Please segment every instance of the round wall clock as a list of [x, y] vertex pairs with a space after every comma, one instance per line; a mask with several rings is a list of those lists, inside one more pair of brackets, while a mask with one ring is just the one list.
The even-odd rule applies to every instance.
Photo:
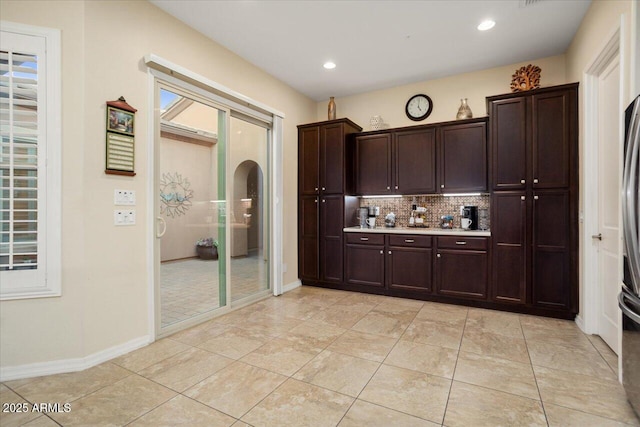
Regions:
[[420, 121], [425, 119], [431, 114], [433, 107], [433, 103], [430, 97], [426, 95], [422, 94], [418, 94], [411, 97], [407, 102], [405, 109], [406, 114], [408, 118], [414, 121]]

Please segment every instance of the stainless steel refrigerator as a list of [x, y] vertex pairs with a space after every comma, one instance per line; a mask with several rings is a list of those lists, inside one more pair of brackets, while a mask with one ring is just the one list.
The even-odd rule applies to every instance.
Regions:
[[623, 176], [623, 192], [622, 196], [624, 249], [624, 284], [618, 299], [622, 314], [622, 371], [623, 383], [628, 399], [637, 415], [640, 414], [640, 223], [640, 190], [639, 186], [640, 154], [640, 96], [638, 96], [625, 111], [625, 150]]

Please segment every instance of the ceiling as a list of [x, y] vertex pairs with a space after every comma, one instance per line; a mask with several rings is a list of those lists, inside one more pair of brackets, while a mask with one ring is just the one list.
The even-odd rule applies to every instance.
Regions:
[[[561, 54], [566, 51], [592, 0], [528, 0], [466, 1], [456, 0], [436, 1], [222, 1], [200, 0], [149, 0], [154, 4], [317, 102], [333, 96], [340, 97]], [[476, 30], [478, 23], [489, 18], [497, 22], [493, 29], [483, 32]], [[332, 70], [323, 69], [323, 63], [330, 60], [338, 65]]]

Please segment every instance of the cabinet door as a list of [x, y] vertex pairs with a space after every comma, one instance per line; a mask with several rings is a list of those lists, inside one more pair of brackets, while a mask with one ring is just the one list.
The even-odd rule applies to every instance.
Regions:
[[440, 132], [440, 192], [482, 192], [487, 191], [487, 159], [486, 122], [467, 124], [443, 126]]
[[325, 125], [320, 128], [320, 190], [326, 194], [339, 194], [344, 192], [345, 160], [345, 155], [344, 126], [340, 123]]
[[393, 289], [423, 293], [431, 293], [432, 287], [432, 248], [414, 248], [390, 246], [387, 253], [386, 268], [387, 266], [387, 284], [388, 288]]
[[569, 188], [570, 154], [571, 123], [572, 95], [573, 91], [564, 91], [532, 95], [532, 184], [534, 189], [551, 188]]
[[493, 246], [492, 251], [492, 296], [495, 301], [520, 304], [526, 303], [527, 289], [526, 261], [527, 247], [527, 203], [525, 193], [520, 191], [506, 192], [502, 191], [493, 193], [491, 200], [491, 230]]
[[438, 293], [444, 295], [477, 299], [486, 299], [488, 283], [488, 256], [486, 251], [455, 250], [447, 249], [438, 249], [436, 257], [436, 280]]
[[526, 164], [527, 160], [526, 150], [527, 142], [527, 133], [526, 122], [527, 104], [525, 96], [509, 99], [492, 101], [490, 105], [490, 116], [491, 130], [490, 135], [491, 143], [492, 185], [495, 190], [502, 190], [525, 189], [527, 174]]
[[570, 238], [569, 203], [569, 192], [561, 190], [534, 191], [533, 201], [532, 258], [532, 281], [533, 303], [537, 305], [552, 308], [565, 309], [569, 308], [572, 288], [570, 269]]
[[355, 142], [355, 169], [356, 191], [358, 194], [371, 195], [376, 195], [391, 194], [391, 134], [380, 134], [375, 135], [356, 137]]
[[384, 246], [376, 245], [369, 245], [347, 244], [345, 247], [345, 281], [350, 284], [370, 286], [380, 288], [384, 288]]
[[342, 195], [320, 196], [320, 255], [319, 260], [321, 272], [320, 276], [323, 281], [328, 282], [341, 283], [343, 280], [343, 227], [344, 198]]
[[320, 132], [318, 125], [313, 127], [303, 128], [299, 129], [298, 158], [299, 169], [298, 173], [299, 187], [299, 192], [306, 195], [317, 194], [319, 190], [319, 154]]
[[318, 232], [319, 228], [318, 215], [318, 196], [303, 196], [299, 198], [299, 260], [298, 264], [300, 279], [315, 280], [319, 279], [319, 245]]
[[417, 131], [398, 132], [394, 134], [394, 182], [393, 189], [396, 194], [420, 194], [436, 192], [436, 157], [435, 128]]

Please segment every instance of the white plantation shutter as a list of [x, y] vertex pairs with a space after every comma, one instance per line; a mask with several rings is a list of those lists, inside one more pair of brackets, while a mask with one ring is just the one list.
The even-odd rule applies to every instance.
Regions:
[[[59, 82], [49, 81], [57, 74], [49, 71], [51, 50], [59, 54], [59, 32], [53, 32], [57, 37], [58, 48], [52, 49], [51, 30], [40, 31], [33, 27], [16, 27], [26, 31], [22, 33], [11, 24], [2, 22], [0, 40], [0, 298], [6, 299], [60, 295], [59, 212], [60, 185], [59, 172], [54, 170], [60, 159], [59, 111], [54, 112], [55, 100], [49, 98], [59, 97]], [[57, 84], [58, 90], [50, 90]]]

